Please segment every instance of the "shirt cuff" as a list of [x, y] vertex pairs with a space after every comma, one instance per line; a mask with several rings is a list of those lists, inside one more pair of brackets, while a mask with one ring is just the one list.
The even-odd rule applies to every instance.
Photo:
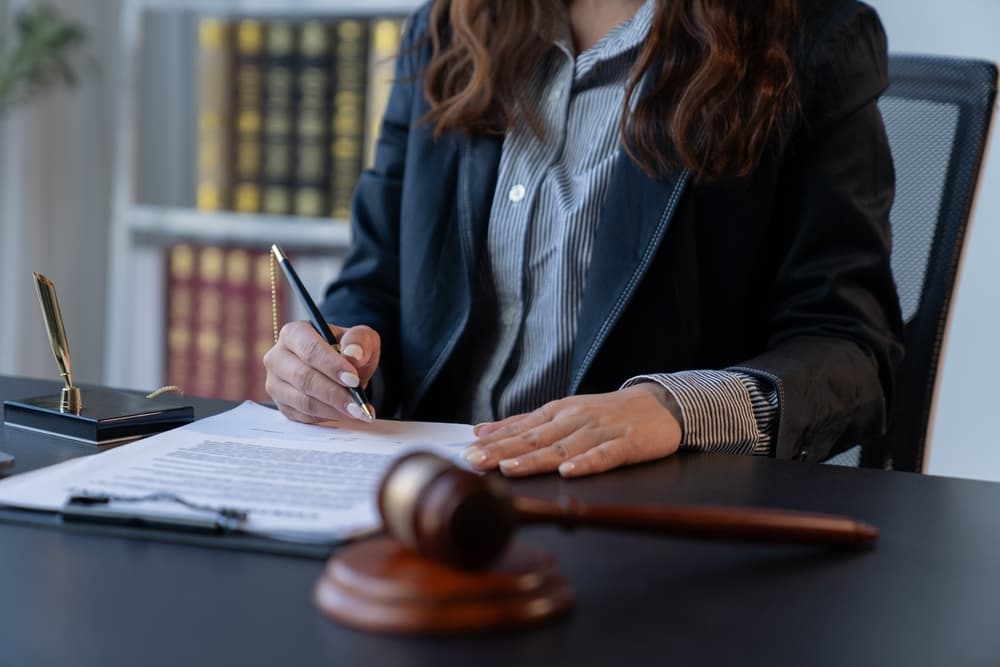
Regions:
[[656, 382], [672, 394], [679, 407], [683, 418], [681, 448], [694, 450], [766, 456], [772, 454], [778, 414], [778, 392], [767, 380], [736, 371], [714, 370], [693, 370], [666, 374], [650, 374], [633, 377], [623, 384], [624, 388], [643, 382]]

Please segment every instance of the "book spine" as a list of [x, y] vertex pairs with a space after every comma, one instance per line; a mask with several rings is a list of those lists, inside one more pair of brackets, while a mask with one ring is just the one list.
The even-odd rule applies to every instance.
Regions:
[[222, 321], [220, 327], [221, 339], [220, 362], [221, 374], [218, 389], [220, 398], [237, 401], [246, 399], [249, 370], [248, 361], [250, 346], [246, 334], [250, 319], [249, 311], [251, 279], [251, 254], [243, 249], [233, 248], [225, 252], [225, 278], [222, 290]]
[[216, 18], [202, 18], [198, 25], [198, 102], [197, 181], [196, 204], [198, 209], [212, 211], [223, 210], [229, 206], [230, 171], [228, 167], [229, 161], [229, 138], [225, 128], [229, 117], [229, 100], [225, 92], [230, 73], [228, 25]]
[[299, 216], [318, 217], [327, 215], [330, 207], [330, 153], [328, 149], [331, 135], [329, 119], [331, 112], [333, 64], [332, 55], [332, 32], [329, 25], [317, 20], [309, 20], [302, 25], [299, 37], [300, 56], [295, 93], [297, 100], [296, 129], [297, 136], [295, 174], [294, 213]]
[[263, 121], [262, 117], [264, 90], [263, 57], [264, 51], [264, 26], [260, 21], [247, 18], [237, 22], [234, 44], [234, 74], [230, 89], [233, 100], [235, 121], [232, 125], [233, 139], [233, 152], [232, 161], [235, 171], [233, 210], [244, 213], [259, 213], [262, 209], [261, 187], [263, 160]]
[[374, 164], [376, 146], [381, 123], [388, 101], [395, 72], [396, 59], [400, 47], [403, 24], [403, 18], [375, 18], [370, 26], [371, 37], [365, 130], [365, 166], [369, 168]]
[[332, 128], [332, 156], [331, 213], [334, 218], [344, 220], [349, 219], [352, 195], [363, 166], [364, 134], [368, 48], [367, 23], [360, 19], [342, 19], [334, 23], [335, 38], [334, 93]]
[[166, 372], [167, 384], [177, 386], [183, 391], [189, 391], [192, 375], [194, 316], [194, 306], [195, 296], [192, 283], [195, 271], [195, 250], [190, 244], [177, 244], [170, 249], [167, 261], [167, 331]]
[[218, 397], [221, 387], [219, 380], [221, 367], [220, 361], [224, 266], [225, 259], [223, 249], [213, 246], [201, 247], [198, 253], [197, 265], [195, 330], [193, 364], [193, 374], [188, 392], [197, 396]]
[[294, 130], [295, 104], [293, 93], [296, 76], [296, 26], [286, 21], [275, 21], [267, 25], [266, 34], [265, 88], [264, 99], [264, 188], [263, 211], [273, 215], [288, 215], [292, 213], [292, 189], [295, 134]]

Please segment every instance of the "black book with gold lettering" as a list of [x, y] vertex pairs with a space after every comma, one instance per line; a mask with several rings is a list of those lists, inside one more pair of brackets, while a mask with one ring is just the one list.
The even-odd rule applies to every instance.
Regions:
[[294, 91], [296, 111], [296, 149], [294, 189], [294, 213], [299, 216], [312, 217], [324, 217], [329, 215], [331, 149], [331, 124], [330, 120], [333, 83], [333, 30], [327, 22], [311, 18], [301, 25], [299, 36], [299, 58]]
[[295, 103], [294, 88], [296, 83], [298, 26], [287, 20], [273, 20], [266, 25], [263, 111], [263, 212], [273, 215], [290, 215], [293, 211], [293, 189], [295, 154]]
[[[251, 214], [262, 212], [264, 84], [265, 26], [262, 21], [247, 17], [237, 22], [233, 42], [233, 75], [229, 88], [231, 95], [230, 142], [232, 151], [233, 183], [232, 209], [238, 212]], [[226, 86], [225, 82], [218, 82], [219, 86]]]

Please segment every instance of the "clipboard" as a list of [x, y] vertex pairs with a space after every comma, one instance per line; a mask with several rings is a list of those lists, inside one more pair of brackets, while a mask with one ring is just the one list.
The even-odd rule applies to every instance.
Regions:
[[327, 560], [338, 546], [365, 536], [370, 533], [359, 534], [325, 543], [314, 543], [295, 542], [235, 531], [211, 530], [204, 527], [152, 520], [147, 517], [134, 516], [97, 510], [63, 512], [59, 513], [0, 506], [0, 523], [67, 531], [77, 533], [205, 547], [320, 560]]
[[[376, 485], [382, 468], [413, 442], [427, 442], [441, 436], [440, 451], [454, 456], [472, 428], [466, 425], [380, 421], [373, 425], [334, 424], [319, 426], [290, 422], [274, 410], [249, 402], [195, 423], [127, 445], [83, 457], [73, 455], [52, 465], [28, 470], [0, 483], [0, 521], [91, 533], [312, 558], [327, 558], [338, 545], [379, 530], [377, 511], [370, 504], [369, 485]], [[67, 507], [67, 500], [74, 495], [108, 496], [107, 506]], [[224, 511], [244, 513], [243, 526], [218, 521], [214, 514]], [[151, 502], [167, 495], [174, 506]], [[188, 520], [207, 512], [204, 522]]]

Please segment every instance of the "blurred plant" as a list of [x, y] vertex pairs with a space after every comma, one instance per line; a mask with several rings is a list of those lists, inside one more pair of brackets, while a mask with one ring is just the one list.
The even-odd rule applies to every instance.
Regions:
[[15, 18], [13, 35], [0, 39], [0, 43], [7, 46], [0, 51], [0, 114], [15, 105], [28, 101], [50, 87], [58, 85], [73, 86], [77, 80], [77, 72], [71, 59], [85, 40], [85, 31], [80, 24], [59, 14], [57, 10], [43, 3], [20, 11]]

